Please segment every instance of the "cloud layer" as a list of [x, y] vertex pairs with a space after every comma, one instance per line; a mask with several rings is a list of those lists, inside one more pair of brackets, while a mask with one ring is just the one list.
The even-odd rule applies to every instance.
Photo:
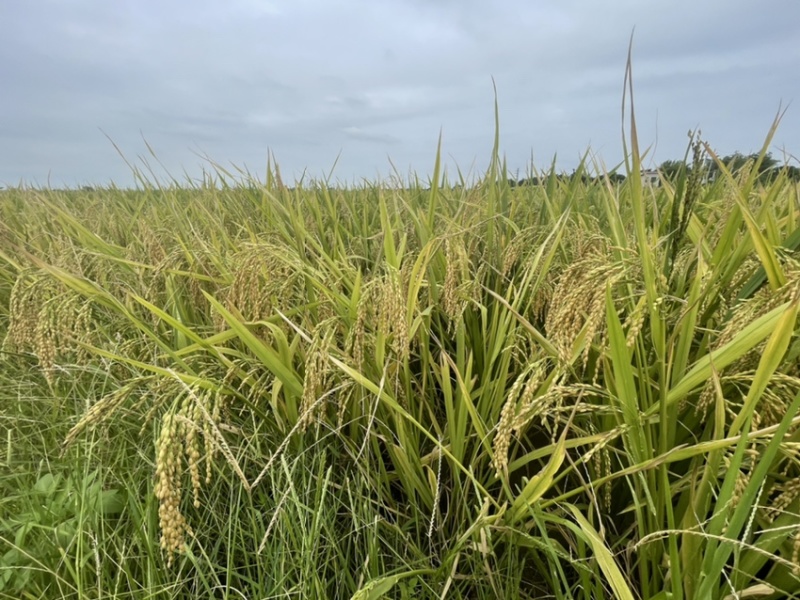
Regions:
[[[776, 137], [774, 154], [782, 147], [800, 154], [800, 83], [799, 4], [792, 1], [646, 3], [624, 0], [613, 3], [450, 0], [320, 1], [202, 0], [189, 4], [175, 0], [72, 0], [34, 0], [0, 4], [0, 83], [0, 184], [34, 183], [58, 186], [113, 182], [130, 186], [133, 177], [111, 142], [134, 164], [146, 158], [159, 176], [196, 177], [209, 168], [204, 155], [224, 166], [234, 164], [261, 175], [271, 150], [287, 177], [326, 174], [336, 161], [335, 179], [351, 181], [387, 175], [394, 164], [402, 172], [429, 173], [441, 129], [445, 157], [465, 170], [484, 168], [493, 141], [493, 78], [497, 86], [501, 123], [501, 145], [512, 170], [548, 164], [557, 152], [559, 167], [570, 170], [589, 147], [608, 167], [621, 160], [621, 95], [628, 41], [634, 26], [634, 76], [640, 139], [655, 163], [684, 155], [687, 129], [700, 126], [706, 139], [722, 153], [758, 149], [780, 104], [793, 101]], [[163, 168], [148, 153], [150, 144]]]

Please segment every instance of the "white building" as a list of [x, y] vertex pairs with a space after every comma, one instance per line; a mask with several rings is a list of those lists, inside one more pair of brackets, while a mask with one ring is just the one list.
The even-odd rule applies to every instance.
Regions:
[[643, 169], [641, 172], [641, 182], [643, 187], [647, 186], [652, 187], [656, 187], [660, 186], [661, 181], [660, 180], [659, 172], [654, 169]]

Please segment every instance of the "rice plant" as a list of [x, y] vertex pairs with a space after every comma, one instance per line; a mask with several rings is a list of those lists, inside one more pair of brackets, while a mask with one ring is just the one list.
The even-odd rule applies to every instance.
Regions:
[[[287, 187], [272, 163], [265, 181], [219, 168], [215, 181], [193, 186], [156, 187], [140, 174], [140, 189], [79, 191], [18, 188], [0, 192], [0, 401], [3, 437], [0, 508], [0, 596], [12, 598], [446, 598], [669, 599], [788, 598], [800, 596], [800, 343], [798, 339], [800, 187], [783, 175], [759, 181], [757, 163], [704, 182], [688, 164], [678, 179], [647, 188], [640, 182], [641, 157], [631, 110], [624, 182], [586, 160], [571, 179], [543, 172], [537, 185], [510, 186], [496, 140], [488, 170], [475, 186], [447, 178], [437, 152], [432, 180], [339, 188], [318, 180]], [[686, 152], [697, 166], [712, 149], [696, 136]], [[779, 117], [759, 154], [765, 157]]]

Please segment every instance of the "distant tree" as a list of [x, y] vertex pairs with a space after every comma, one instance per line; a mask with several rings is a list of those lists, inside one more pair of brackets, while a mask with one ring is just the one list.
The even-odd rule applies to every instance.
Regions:
[[800, 182], [800, 167], [795, 166], [791, 165], [786, 165], [784, 169], [789, 180], [795, 182]]
[[686, 171], [686, 166], [684, 162], [679, 160], [666, 160], [659, 165], [658, 169], [665, 178], [666, 179], [671, 182], [675, 182], [682, 172]]
[[[758, 161], [759, 153], [753, 153], [746, 155], [737, 151], [732, 154], [721, 157], [721, 161], [732, 174], [744, 168], [748, 164], [753, 165]], [[778, 161], [768, 152], [762, 160], [758, 168], [759, 181], [767, 181], [776, 175], [777, 171]], [[713, 179], [718, 175], [720, 170], [717, 163], [713, 162], [710, 167], [711, 175]]]
[[[659, 165], [658, 169], [667, 180], [675, 182], [684, 171], [687, 175], [695, 169], [703, 169], [701, 181], [714, 181], [720, 174], [720, 169], [718, 163], [709, 157], [697, 163], [688, 165], [679, 160], [666, 160]], [[720, 158], [720, 162], [732, 173], [736, 173], [747, 165], [754, 165], [759, 157], [759, 153], [744, 154], [738, 151]], [[758, 168], [758, 179], [763, 183], [767, 182], [774, 178], [782, 170], [777, 160], [770, 153], [766, 153]], [[792, 166], [793, 167], [784, 167], [789, 178], [794, 181], [800, 180], [800, 168]]]
[[[754, 155], [745, 155], [737, 151], [737, 152], [722, 157], [721, 161], [732, 173], [741, 170], [746, 165], [748, 161]], [[711, 169], [719, 170], [718, 164], [714, 163]]]
[[579, 180], [584, 183], [590, 183], [590, 177], [586, 173], [586, 172], [581, 169], [578, 170], [573, 170], [571, 174], [568, 177], [570, 181]]
[[608, 177], [611, 183], [618, 184], [624, 183], [627, 177], [623, 174], [614, 172], [608, 174]]

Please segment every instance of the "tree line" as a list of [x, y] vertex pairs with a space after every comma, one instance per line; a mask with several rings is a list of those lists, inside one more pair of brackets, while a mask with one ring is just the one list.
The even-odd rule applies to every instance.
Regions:
[[[720, 168], [717, 162], [709, 158], [703, 158], [692, 162], [681, 160], [666, 160], [656, 168], [667, 181], [676, 182], [682, 174], [688, 175], [694, 172], [703, 181], [710, 182], [716, 180], [720, 173]], [[604, 181], [607, 176], [612, 183], [622, 183], [627, 179], [623, 173], [613, 172], [606, 175], [593, 176], [580, 169], [569, 173], [544, 174], [540, 176], [531, 176], [519, 179], [509, 178], [508, 182], [511, 187], [545, 185], [550, 178], [554, 177], [560, 181], [572, 181], [578, 179], [585, 183]], [[800, 166], [782, 164], [768, 152], [758, 166], [759, 180], [764, 183], [769, 183], [782, 173], [791, 181], [800, 182]], [[757, 153], [745, 154], [738, 151], [722, 157], [721, 161], [729, 171], [736, 172], [748, 164], [755, 164], [759, 156]]]
[[[667, 180], [674, 181], [684, 172], [688, 174], [697, 169], [701, 170], [703, 177], [706, 181], [714, 181], [719, 175], [721, 170], [718, 162], [711, 159], [705, 158], [696, 164], [678, 160], [668, 160], [661, 163], [658, 169]], [[800, 181], [800, 167], [782, 164], [768, 152], [758, 166], [758, 176], [760, 181], [766, 183], [774, 180], [779, 174], [784, 173], [788, 179], [795, 182]], [[721, 162], [731, 172], [735, 172], [750, 164], [757, 164], [759, 153], [744, 154], [738, 151], [722, 157]]]

